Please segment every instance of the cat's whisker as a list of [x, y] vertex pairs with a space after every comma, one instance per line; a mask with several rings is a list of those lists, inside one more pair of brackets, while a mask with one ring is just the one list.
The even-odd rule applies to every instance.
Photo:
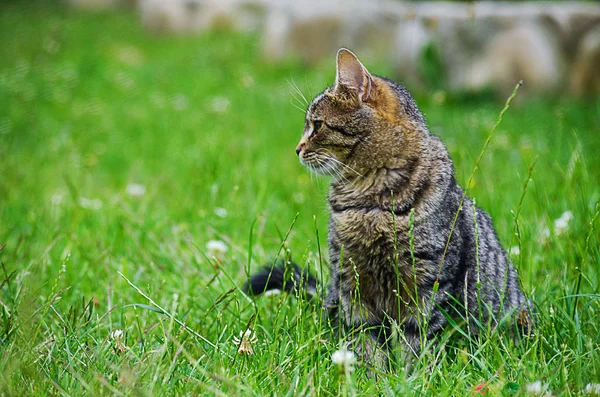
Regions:
[[317, 163], [319, 168], [318, 169], [330, 176], [334, 177], [334, 176], [331, 171], [330, 165], [327, 161], [323, 159], [318, 156], [315, 156], [315, 160]]
[[[321, 166], [327, 174], [337, 179], [336, 176], [343, 177], [335, 167], [332, 163], [329, 162], [329, 157], [325, 155], [325, 159], [317, 156], [316, 158], [318, 163], [319, 163], [320, 168]], [[333, 173], [334, 171], [336, 174], [335, 176]]]
[[296, 89], [295, 88], [292, 92], [291, 90], [291, 95], [294, 100], [296, 100], [300, 107], [306, 108], [308, 105], [302, 95], [298, 94]]
[[316, 157], [321, 166], [325, 168], [326, 172], [335, 179], [344, 183], [344, 185], [351, 184], [351, 183], [340, 171], [335, 165], [336, 164], [328, 161], [333, 159], [329, 157], [323, 159]]
[[350, 184], [351, 183], [340, 171], [335, 165], [335, 163], [333, 163], [327, 162], [328, 166], [330, 167], [332, 171], [334, 171], [339, 178], [341, 180], [346, 183]]
[[327, 149], [323, 148], [319, 148], [316, 152], [321, 153], [326, 156], [328, 160], [330, 160], [354, 173], [358, 176], [362, 178], [365, 176], [361, 174], [355, 170], [351, 167], [336, 159], [331, 152]]
[[315, 156], [315, 160], [317, 163], [319, 171], [320, 170], [322, 170], [327, 173], [327, 170], [324, 165], [325, 165], [322, 159], [321, 159], [317, 156]]
[[[299, 109], [301, 109], [304, 114], [306, 108], [309, 104], [306, 98], [299, 89], [295, 83], [290, 82], [288, 79], [288, 83], [293, 90], [291, 93], [292, 98], [293, 98], [291, 101], [293, 106], [294, 106]], [[294, 99], [297, 103], [298, 104], [292, 103]]]
[[293, 99], [291, 100], [290, 101], [291, 105], [295, 107], [295, 108], [299, 110], [303, 113], [305, 113], [305, 109], [301, 108], [301, 107], [294, 103]]
[[313, 183], [313, 175], [316, 173], [314, 167], [313, 168], [312, 164], [307, 163], [308, 167], [310, 172], [309, 172], [311, 184]]
[[289, 79], [288, 82], [297, 94], [302, 98], [305, 105], [308, 106], [309, 104], [309, 102], [305, 95], [302, 92], [298, 86], [292, 78], [291, 81]]
[[353, 172], [359, 176], [364, 178], [364, 176], [349, 166], [338, 160], [335, 157], [328, 149], [322, 148], [320, 148], [316, 151], [323, 153], [328, 159]]
[[302, 97], [299, 97], [295, 92], [291, 92], [291, 95], [294, 101], [295, 99], [300, 107], [304, 107], [307, 106], [307, 105], [303, 103], [303, 101]]
[[326, 161], [324, 161], [323, 164], [323, 166], [328, 175], [336, 179], [336, 173], [335, 175], [336, 170], [332, 167], [332, 164]]
[[336, 163], [354, 173], [358, 176], [362, 178], [365, 176], [361, 174], [355, 170], [351, 167], [336, 159], [332, 157], [330, 159]]

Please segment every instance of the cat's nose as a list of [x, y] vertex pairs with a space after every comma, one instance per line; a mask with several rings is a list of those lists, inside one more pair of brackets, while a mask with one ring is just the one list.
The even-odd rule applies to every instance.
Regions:
[[300, 155], [301, 150], [302, 152], [302, 148], [303, 144], [302, 146], [301, 144], [297, 146], [296, 150], [296, 154], [299, 155]]

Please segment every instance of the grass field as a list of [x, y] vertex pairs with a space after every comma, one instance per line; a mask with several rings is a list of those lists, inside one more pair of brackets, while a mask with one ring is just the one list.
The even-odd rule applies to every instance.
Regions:
[[[304, 114], [293, 106], [292, 81], [309, 97], [316, 94], [334, 80], [333, 60], [313, 69], [292, 61], [276, 65], [262, 63], [257, 37], [221, 32], [192, 38], [148, 36], [132, 14], [77, 14], [59, 7], [11, 5], [0, 6], [0, 247], [0, 314], [0, 394], [5, 395], [307, 395], [470, 395], [484, 381], [489, 395], [526, 395], [535, 389], [555, 395], [580, 395], [600, 384], [600, 221], [596, 221], [600, 196], [600, 102], [567, 99], [521, 101], [508, 110], [481, 160], [470, 195], [493, 217], [500, 238], [521, 273], [525, 292], [534, 300], [540, 318], [536, 334], [519, 345], [496, 330], [483, 340], [430, 346], [408, 371], [401, 362], [393, 372], [375, 375], [359, 362], [354, 372], [343, 372], [330, 358], [342, 344], [320, 320], [320, 305], [279, 294], [250, 301], [240, 290], [250, 270], [286, 254], [282, 243], [296, 261], [318, 272], [327, 259], [327, 178], [311, 178], [293, 153], [302, 130]], [[455, 164], [458, 179], [464, 187], [503, 104], [482, 98], [459, 99], [424, 93], [417, 98], [433, 132], [445, 140]], [[256, 337], [252, 355], [240, 355], [234, 339], [249, 327]], [[368, 65], [373, 73], [388, 74], [390, 65]]]

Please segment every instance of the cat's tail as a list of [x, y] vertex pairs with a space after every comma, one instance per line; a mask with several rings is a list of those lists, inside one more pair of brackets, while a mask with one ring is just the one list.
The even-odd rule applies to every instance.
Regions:
[[283, 291], [290, 292], [297, 294], [303, 294], [311, 298], [316, 296], [318, 282], [315, 276], [310, 273], [307, 269], [301, 269], [296, 263], [280, 261], [271, 265], [264, 266], [261, 270], [253, 274], [243, 287], [243, 290], [246, 294], [256, 296], [266, 293], [274, 293]]

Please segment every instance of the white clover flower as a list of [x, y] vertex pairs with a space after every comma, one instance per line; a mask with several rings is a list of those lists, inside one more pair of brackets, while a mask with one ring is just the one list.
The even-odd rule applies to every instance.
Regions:
[[224, 254], [228, 251], [228, 247], [227, 246], [223, 241], [219, 240], [211, 240], [206, 243], [207, 254], [212, 257], [213, 256], [220, 256]]
[[113, 345], [114, 353], [117, 354], [121, 353], [126, 351], [127, 349], [126, 345], [123, 342], [124, 331], [119, 329], [118, 329], [116, 330], [115, 330], [109, 334], [110, 339], [113, 340]]
[[547, 385], [543, 385], [542, 382], [538, 380], [532, 383], [526, 385], [525, 388], [526, 392], [536, 394], [540, 394], [546, 390], [547, 389]]
[[110, 333], [111, 340], [112, 339], [117, 339], [122, 337], [124, 333], [123, 330], [118, 329]]
[[129, 184], [126, 189], [126, 194], [132, 197], [139, 197], [143, 196], [146, 192], [146, 187], [140, 184]]
[[225, 218], [227, 215], [227, 210], [224, 208], [218, 207], [214, 209], [214, 213], [219, 217], [221, 218]]
[[546, 243], [548, 239], [550, 236], [550, 230], [548, 227], [544, 227], [541, 231], [538, 238], [538, 242], [542, 244]]
[[586, 394], [595, 395], [600, 395], [600, 383], [591, 383], [587, 384], [584, 390], [584, 391]]
[[349, 372], [353, 371], [353, 366], [356, 362], [356, 359], [354, 353], [345, 349], [341, 349], [334, 352], [331, 358], [332, 362], [340, 367], [340, 369]]
[[252, 330], [248, 329], [245, 332], [240, 330], [240, 338], [233, 337], [233, 342], [238, 348], [238, 354], [243, 354], [250, 355], [254, 353], [253, 351], [252, 344], [254, 344], [258, 341], [255, 335], [252, 335]]
[[565, 211], [559, 218], [554, 221], [554, 230], [556, 235], [559, 236], [568, 230], [570, 221], [571, 221], [573, 217], [573, 213], [570, 211]]
[[78, 203], [82, 208], [94, 210], [99, 210], [102, 206], [103, 204], [101, 200], [97, 199], [89, 199], [84, 197], [80, 197], [78, 201]]
[[219, 96], [212, 98], [210, 105], [211, 109], [216, 113], [221, 113], [219, 114], [225, 113], [228, 109], [230, 105], [231, 102], [228, 98], [220, 96]]
[[263, 294], [264, 297], [272, 296], [281, 294], [282, 291], [279, 289], [273, 289], [265, 292]]
[[56, 193], [51, 196], [51, 203], [53, 206], [57, 206], [61, 204], [63, 202], [64, 196], [62, 193]]

